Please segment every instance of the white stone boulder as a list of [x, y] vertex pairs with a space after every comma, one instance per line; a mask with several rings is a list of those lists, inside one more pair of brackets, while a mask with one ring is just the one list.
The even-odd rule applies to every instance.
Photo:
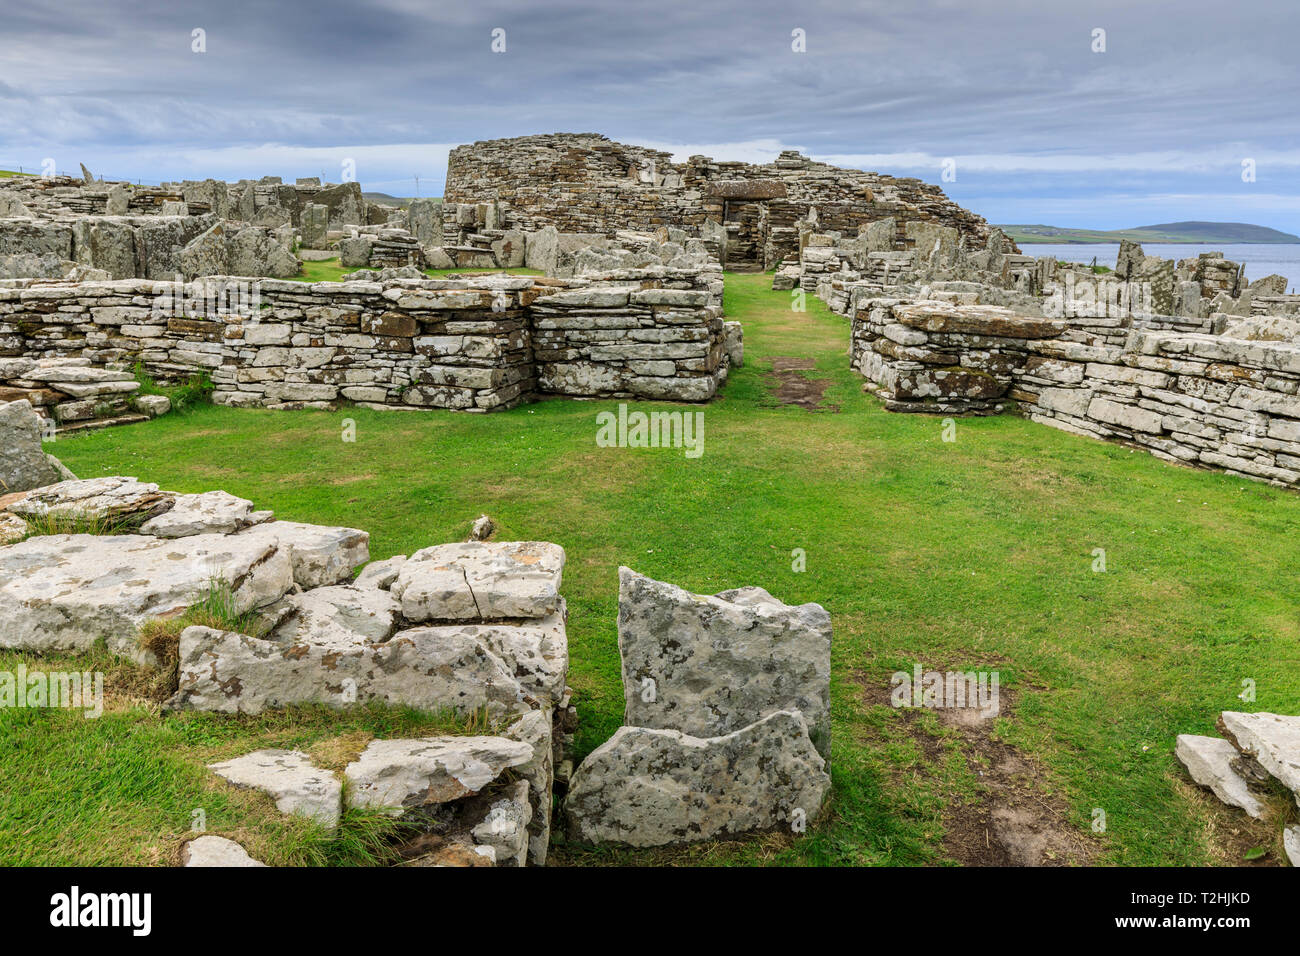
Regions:
[[342, 785], [333, 773], [313, 766], [308, 756], [300, 751], [280, 749], [264, 749], [231, 760], [208, 765], [210, 770], [236, 786], [260, 790], [270, 795], [282, 813], [304, 816], [331, 830], [336, 828], [340, 818], [342, 802]]
[[759, 587], [740, 588], [710, 596], [696, 594], [621, 567], [620, 578], [618, 633], [626, 707], [625, 725], [674, 730], [697, 737], [718, 737], [743, 728], [776, 711], [795, 710], [802, 712], [819, 753], [829, 757], [830, 731], [829, 695], [831, 631], [830, 615], [819, 604], [785, 605]]
[[798, 712], [780, 711], [726, 736], [699, 738], [674, 731], [624, 726], [585, 759], [573, 776], [565, 803], [570, 838], [587, 843], [614, 843], [646, 847], [702, 841], [816, 819], [831, 784], [824, 760], [812, 745], [804, 719]]
[[448, 736], [422, 739], [374, 740], [344, 771], [349, 784], [347, 798], [351, 807], [382, 809], [400, 814], [410, 809], [446, 803], [476, 794], [496, 780], [508, 769], [525, 763], [533, 757], [532, 748], [521, 742], [493, 736]]
[[402, 601], [403, 613], [411, 622], [540, 618], [556, 611], [565, 556], [563, 548], [547, 542], [469, 542], [429, 547], [409, 556], [389, 590]]
[[265, 867], [266, 864], [254, 859], [236, 842], [219, 836], [211, 835], [204, 835], [189, 841], [181, 848], [181, 867]]
[[1293, 867], [1300, 867], [1300, 824], [1293, 824], [1286, 827], [1283, 834], [1284, 848], [1289, 861]]
[[1241, 754], [1230, 742], [1216, 737], [1189, 735], [1178, 735], [1176, 743], [1176, 756], [1184, 765], [1195, 782], [1209, 789], [1227, 805], [1240, 808], [1256, 819], [1263, 819], [1267, 806], [1249, 790], [1246, 780], [1231, 767], [1230, 762]]

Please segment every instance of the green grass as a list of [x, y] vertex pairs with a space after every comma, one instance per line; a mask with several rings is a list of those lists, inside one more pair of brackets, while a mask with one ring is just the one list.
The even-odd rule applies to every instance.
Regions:
[[[655, 855], [557, 845], [555, 862], [704, 862], [738, 864], [943, 864], [945, 810], [982, 796], [966, 733], [917, 720], [876, 703], [892, 672], [913, 666], [999, 671], [1015, 702], [994, 733], [1033, 764], [1035, 780], [1102, 863], [1138, 865], [1232, 863], [1221, 835], [1246, 821], [1191, 785], [1172, 754], [1177, 733], [1212, 734], [1218, 711], [1237, 708], [1300, 714], [1300, 628], [1294, 597], [1300, 554], [1300, 496], [1267, 486], [1167, 464], [1143, 453], [1070, 435], [1011, 416], [958, 421], [950, 444], [938, 418], [884, 412], [847, 367], [848, 323], [813, 300], [801, 315], [763, 274], [727, 277], [727, 313], [745, 325], [746, 361], [705, 412], [705, 454], [694, 461], [675, 450], [597, 448], [595, 414], [618, 403], [551, 400], [496, 414], [236, 410], [214, 407], [60, 440], [59, 455], [80, 476], [131, 474], [181, 492], [226, 489], [288, 519], [364, 527], [375, 559], [465, 537], [477, 514], [491, 514], [503, 539], [545, 539], [565, 546], [572, 684], [580, 715], [579, 756], [609, 738], [623, 716], [616, 631], [618, 565], [704, 593], [756, 583], [786, 602], [820, 601], [833, 618], [833, 795], [829, 814], [802, 838], [774, 837]], [[297, 823], [213, 786], [202, 763], [265, 745], [294, 745], [352, 731], [393, 732], [393, 717], [329, 714], [237, 720], [213, 716], [160, 717], [148, 707], [123, 704], [97, 721], [32, 711], [0, 712], [0, 862], [165, 862], [194, 805], [209, 807], [209, 830], [232, 834], [270, 862], [303, 862], [336, 853]], [[837, 413], [779, 406], [768, 381], [773, 356], [811, 357]], [[1258, 701], [1245, 706], [1236, 698], [1246, 677], [1257, 682]], [[1104, 835], [1088, 832], [1094, 807], [1106, 810]], [[344, 418], [356, 422], [356, 442], [341, 442]], [[794, 548], [806, 549], [806, 572], [792, 571]], [[1095, 548], [1105, 548], [1107, 572], [1092, 572]]]
[[7, 170], [0, 170], [0, 178], [11, 178], [21, 176], [32, 176], [36, 174]]

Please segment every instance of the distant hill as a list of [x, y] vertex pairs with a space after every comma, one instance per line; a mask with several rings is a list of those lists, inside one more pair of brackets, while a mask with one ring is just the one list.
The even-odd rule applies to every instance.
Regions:
[[[380, 205], [393, 206], [404, 208], [411, 202], [411, 197], [396, 197], [380, 192], [363, 192], [362, 195], [364, 199]], [[442, 202], [442, 197], [431, 197], [436, 202]]]
[[1185, 221], [1109, 231], [1067, 228], [1035, 224], [1003, 225], [999, 227], [1018, 244], [1051, 243], [1115, 243], [1123, 239], [1156, 243], [1300, 243], [1300, 237], [1267, 227], [1243, 223], [1226, 223], [1202, 221]]

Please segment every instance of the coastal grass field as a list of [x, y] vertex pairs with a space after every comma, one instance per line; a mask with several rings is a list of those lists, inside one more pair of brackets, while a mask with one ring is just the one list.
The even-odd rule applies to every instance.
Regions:
[[[496, 414], [236, 410], [203, 406], [148, 422], [59, 440], [51, 449], [81, 478], [123, 473], [186, 493], [222, 488], [286, 519], [366, 528], [374, 560], [465, 537], [477, 514], [493, 516], [501, 539], [542, 539], [563, 545], [578, 758], [606, 740], [621, 723], [623, 706], [616, 636], [618, 566], [702, 592], [759, 584], [786, 603], [821, 602], [833, 619], [831, 798], [825, 815], [800, 836], [782, 833], [650, 853], [553, 843], [555, 864], [647, 863], [904, 865], [1009, 862], [993, 848], [1010, 842], [1043, 863], [1146, 865], [1278, 864], [1281, 826], [1296, 808], [1278, 795], [1275, 820], [1259, 825], [1192, 784], [1172, 753], [1178, 733], [1212, 734], [1221, 709], [1300, 713], [1300, 617], [1296, 613], [1295, 570], [1300, 564], [1300, 495], [1223, 475], [1177, 467], [1125, 447], [1080, 438], [1009, 415], [950, 423], [934, 417], [886, 413], [847, 366], [848, 322], [811, 299], [802, 313], [762, 275], [727, 275], [726, 313], [744, 324], [746, 359], [709, 406], [652, 406], [703, 413], [705, 451], [597, 447], [597, 415], [617, 402], [554, 399]], [[475, 723], [381, 708], [340, 714], [312, 709], [247, 718], [160, 713], [143, 675], [119, 661], [1, 654], [0, 668], [108, 669], [112, 693], [102, 718], [45, 710], [0, 710], [0, 864], [170, 864], [200, 809], [208, 832], [231, 836], [268, 864], [388, 863], [391, 822], [349, 814], [338, 841], [276, 811], [267, 797], [225, 787], [203, 765], [263, 746], [300, 746], [340, 765], [370, 737], [474, 729]], [[997, 672], [1001, 715], [984, 723], [889, 706], [892, 673], [922, 669]], [[817, 411], [780, 402], [780, 374], [820, 379], [827, 388]], [[776, 359], [807, 359], [808, 370], [778, 373]], [[355, 421], [355, 443], [342, 442], [345, 418]]]

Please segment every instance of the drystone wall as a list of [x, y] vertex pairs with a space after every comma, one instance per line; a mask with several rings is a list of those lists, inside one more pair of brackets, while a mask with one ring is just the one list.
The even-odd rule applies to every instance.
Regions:
[[821, 164], [792, 151], [783, 152], [774, 163], [759, 165], [692, 156], [683, 164], [674, 164], [669, 153], [618, 143], [591, 133], [539, 135], [480, 142], [455, 148], [450, 154], [445, 199], [450, 204], [502, 204], [500, 226], [533, 232], [551, 224], [561, 232], [609, 234], [621, 229], [648, 230], [672, 225], [702, 236], [710, 223], [728, 233], [729, 260], [741, 259], [769, 266], [799, 252], [799, 221], [813, 218], [827, 230], [854, 230], [873, 221], [891, 219], [897, 225], [890, 246], [905, 250], [918, 241], [906, 232], [906, 222], [921, 221], [949, 226], [972, 241], [984, 242], [990, 233], [986, 221], [948, 199], [939, 187], [916, 180]]
[[342, 400], [365, 405], [485, 411], [511, 407], [541, 394], [704, 401], [713, 395], [728, 366], [720, 299], [713, 274], [661, 268], [570, 280], [507, 276], [316, 283], [219, 277], [191, 284], [126, 280], [79, 283], [31, 280], [0, 281], [0, 355], [39, 360], [81, 356], [103, 366], [140, 362], [160, 380], [177, 379], [201, 370], [210, 373], [218, 404], [280, 408], [329, 405]]
[[852, 333], [852, 362], [891, 410], [953, 414], [994, 412], [1015, 401], [1032, 420], [1071, 432], [1140, 446], [1160, 457], [1292, 487], [1300, 487], [1300, 341], [1261, 340], [1258, 320], [1222, 317], [1214, 323], [1219, 333], [1180, 330], [1177, 320], [1081, 317], [1054, 319], [1018, 315], [1003, 307], [872, 297], [857, 302]]

